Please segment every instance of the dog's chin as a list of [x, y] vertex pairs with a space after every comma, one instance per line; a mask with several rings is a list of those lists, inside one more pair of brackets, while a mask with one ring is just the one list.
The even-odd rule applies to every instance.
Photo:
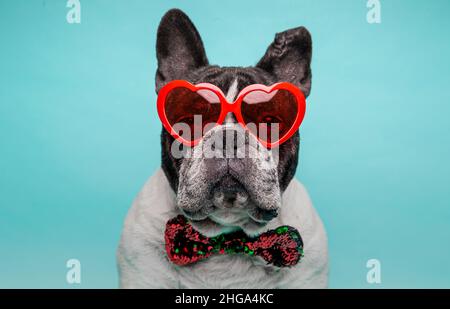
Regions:
[[195, 229], [205, 236], [209, 237], [213, 237], [222, 234], [230, 233], [234, 231], [241, 230], [245, 232], [248, 236], [253, 237], [261, 234], [264, 228], [267, 223], [261, 223], [251, 220], [244, 220], [236, 224], [223, 224], [216, 221], [218, 219], [209, 218], [199, 221], [191, 221], [191, 223]]
[[211, 213], [200, 215], [198, 213], [194, 214], [183, 212], [190, 220], [192, 225], [202, 234], [208, 237], [213, 237], [225, 233], [229, 233], [238, 230], [243, 230], [247, 235], [252, 237], [260, 234], [264, 229], [267, 224], [273, 217], [269, 220], [264, 219], [259, 216], [259, 212], [248, 210], [216, 209], [215, 209]]

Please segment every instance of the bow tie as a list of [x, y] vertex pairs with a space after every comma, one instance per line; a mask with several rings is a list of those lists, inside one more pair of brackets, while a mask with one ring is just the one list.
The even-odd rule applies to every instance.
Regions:
[[223, 234], [213, 237], [206, 237], [194, 229], [184, 216], [180, 215], [167, 222], [165, 233], [165, 246], [168, 257], [175, 265], [187, 265], [204, 259], [214, 254], [231, 254], [238, 253], [250, 256], [261, 256], [267, 263], [280, 267], [287, 267], [296, 265], [303, 256], [303, 242], [299, 233], [295, 228], [288, 226], [281, 226], [274, 230], [267, 231], [256, 237], [250, 238], [241, 230], [227, 234]]

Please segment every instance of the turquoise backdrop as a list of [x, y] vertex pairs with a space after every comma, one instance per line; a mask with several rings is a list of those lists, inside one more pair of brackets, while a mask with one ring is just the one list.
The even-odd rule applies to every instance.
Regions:
[[[330, 255], [330, 287], [385, 288], [450, 287], [450, 139], [450, 2], [446, 0], [425, 1], [381, 0], [381, 24], [368, 24], [366, 0], [330, 1], [326, 0], [230, 1], [211, 1], [81, 0], [81, 24], [68, 24], [66, 0], [0, 0], [0, 288], [17, 288], [99, 288], [118, 287], [115, 254], [123, 220], [132, 201], [146, 180], [160, 165], [159, 123], [155, 107], [154, 76], [156, 68], [155, 53], [155, 35], [160, 18], [169, 8], [180, 7], [191, 17], [201, 33], [211, 64], [253, 66], [262, 55], [276, 32], [301, 25], [306, 26], [314, 36], [313, 87], [302, 131], [300, 162], [297, 177], [305, 184], [328, 230]], [[71, 258], [80, 259], [83, 280], [78, 286], [66, 283], [66, 261]], [[366, 261], [373, 258], [381, 262], [381, 285], [366, 282]]]

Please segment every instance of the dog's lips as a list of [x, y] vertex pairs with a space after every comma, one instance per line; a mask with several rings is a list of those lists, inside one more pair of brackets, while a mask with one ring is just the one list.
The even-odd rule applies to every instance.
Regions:
[[276, 211], [267, 211], [254, 208], [246, 209], [221, 209], [214, 207], [208, 212], [198, 212], [192, 213], [183, 211], [183, 214], [191, 220], [197, 223], [208, 222], [212, 222], [222, 227], [233, 228], [248, 226], [255, 226], [262, 227], [276, 217], [277, 213]]
[[249, 209], [221, 209], [214, 207], [208, 211], [202, 211], [190, 212], [185, 210], [181, 210], [184, 215], [190, 220], [198, 222], [210, 220], [220, 225], [229, 227], [236, 226], [241, 226], [252, 222], [259, 225], [264, 225], [273, 219], [276, 215], [276, 211], [272, 212], [257, 210], [253, 208]]
[[207, 210], [201, 209], [200, 211], [190, 212], [185, 210], [181, 210], [184, 215], [191, 220], [199, 222], [200, 221], [210, 220], [218, 224], [225, 226], [238, 226], [247, 222], [253, 218], [250, 215], [247, 210], [240, 208], [219, 208], [213, 206]]
[[234, 226], [243, 224], [248, 221], [249, 217], [247, 213], [244, 210], [240, 209], [236, 210], [232, 209], [217, 209], [209, 215], [209, 218], [215, 222], [222, 225], [229, 226]]
[[271, 210], [265, 210], [257, 208], [253, 208], [248, 211], [248, 214], [250, 218], [254, 221], [258, 223], [263, 224], [267, 223], [276, 217], [277, 217], [278, 213], [277, 209]]
[[209, 237], [212, 237], [222, 233], [225, 233], [237, 230], [243, 230], [248, 236], [256, 236], [264, 229], [268, 222], [272, 220], [276, 215], [276, 211], [269, 211], [261, 209], [253, 204], [243, 208], [233, 207], [235, 208], [219, 208], [212, 205], [208, 208], [193, 212], [183, 211], [182, 212], [201, 233]]
[[200, 210], [192, 212], [187, 210], [181, 209], [182, 214], [188, 218], [194, 221], [201, 221], [207, 219], [209, 215], [209, 213], [211, 212], [204, 208], [201, 208]]

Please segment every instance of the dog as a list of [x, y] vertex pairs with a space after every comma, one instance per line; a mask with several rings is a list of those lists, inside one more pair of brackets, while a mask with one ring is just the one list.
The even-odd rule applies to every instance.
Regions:
[[[207, 158], [192, 156], [174, 158], [171, 148], [175, 140], [164, 128], [161, 133], [162, 151], [162, 167], [150, 178], [136, 198], [126, 218], [117, 254], [120, 283], [121, 288], [326, 288], [328, 284], [328, 253], [326, 232], [304, 186], [294, 178], [298, 161], [300, 137], [298, 131], [278, 148], [278, 160], [271, 158], [271, 151], [263, 147], [256, 147], [252, 158]], [[163, 16], [158, 29], [156, 46], [158, 65], [156, 76], [156, 93], [172, 80], [186, 80], [193, 84], [210, 83], [220, 88], [229, 102], [233, 102], [240, 91], [248, 85], [260, 84], [269, 86], [278, 82], [289, 82], [300, 88], [306, 98], [311, 90], [311, 74], [312, 40], [307, 28], [301, 27], [278, 33], [264, 55], [254, 67], [221, 67], [209, 64], [200, 35], [188, 16], [178, 9], [172, 9]], [[174, 265], [167, 257], [164, 235], [167, 221], [181, 214], [192, 221], [192, 226], [203, 235], [211, 237], [237, 229], [252, 237], [283, 225], [292, 226], [300, 232], [304, 245], [304, 256], [298, 264], [292, 267], [280, 267], [268, 264], [260, 257], [237, 254], [215, 255], [193, 264], [182, 266]], [[244, 134], [233, 117], [227, 117], [226, 121], [204, 135], [203, 141], [224, 130], [231, 130], [238, 134]], [[187, 151], [202, 153], [202, 147], [196, 146]]]

